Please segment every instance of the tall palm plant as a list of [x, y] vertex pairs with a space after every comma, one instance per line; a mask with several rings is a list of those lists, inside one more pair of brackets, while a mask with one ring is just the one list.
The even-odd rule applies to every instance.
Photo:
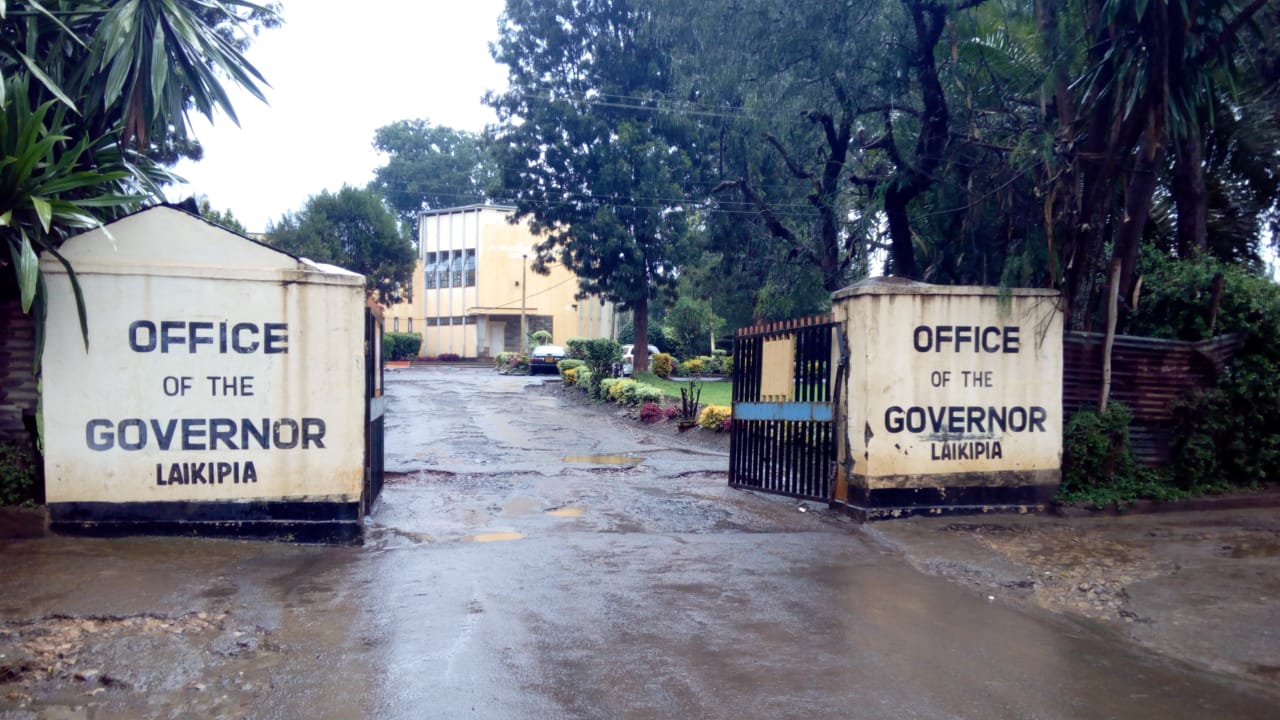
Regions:
[[[0, 0], [0, 235], [9, 252], [0, 254], [0, 286], [19, 296], [24, 312], [35, 312], [41, 338], [46, 297], [36, 258], [41, 251], [55, 255], [65, 237], [138, 208], [146, 200], [163, 201], [161, 187], [172, 178], [161, 160], [192, 145], [187, 118], [193, 109], [211, 118], [219, 110], [236, 119], [223, 83], [226, 78], [263, 100], [263, 76], [243, 57], [246, 31], [256, 25], [278, 23], [274, 8], [236, 0]], [[86, 324], [83, 298], [71, 273], [83, 333]]]

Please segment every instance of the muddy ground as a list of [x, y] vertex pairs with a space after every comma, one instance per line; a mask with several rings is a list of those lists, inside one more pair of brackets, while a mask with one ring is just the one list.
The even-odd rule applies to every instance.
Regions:
[[1117, 718], [1280, 718], [1280, 510], [1268, 507], [1121, 517], [987, 516], [900, 520], [861, 526], [823, 505], [732, 490], [725, 483], [727, 435], [640, 424], [616, 406], [592, 404], [557, 384], [457, 370], [409, 371], [389, 380], [388, 487], [359, 548], [171, 538], [83, 539], [45, 536], [41, 512], [0, 512], [0, 720], [217, 717], [764, 718], [796, 717]]
[[[1190, 505], [1144, 506], [1141, 512], [1095, 512], [1077, 508], [1060, 508], [1052, 514], [1033, 516], [1003, 514], [974, 517], [916, 518], [860, 525], [860, 531], [904, 556], [918, 570], [971, 587], [999, 601], [1081, 618], [1119, 633], [1158, 653], [1280, 691], [1280, 491], [1250, 495], [1213, 498]], [[542, 391], [565, 397], [583, 414], [639, 422], [636, 412], [587, 401], [580, 391], [547, 384]], [[684, 440], [728, 452], [728, 434], [691, 430], [681, 436]], [[796, 504], [844, 523], [841, 514], [809, 502]], [[678, 433], [673, 423], [648, 426], [655, 432]], [[1238, 505], [1234, 509], [1216, 510], [1214, 505]]]

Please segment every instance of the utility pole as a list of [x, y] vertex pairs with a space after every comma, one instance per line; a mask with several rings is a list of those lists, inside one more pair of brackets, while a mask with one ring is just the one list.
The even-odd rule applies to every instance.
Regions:
[[527, 254], [522, 255], [521, 306], [521, 323], [520, 327], [521, 337], [521, 341], [520, 345], [522, 354], [528, 355], [528, 339], [526, 308], [527, 290]]

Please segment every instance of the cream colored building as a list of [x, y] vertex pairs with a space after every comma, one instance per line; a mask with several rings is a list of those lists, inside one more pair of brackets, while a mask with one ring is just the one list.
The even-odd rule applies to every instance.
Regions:
[[525, 225], [509, 224], [514, 207], [474, 205], [420, 213], [418, 233], [418, 261], [414, 273], [412, 301], [389, 306], [384, 314], [387, 332], [414, 332], [424, 336], [419, 356], [434, 357], [449, 353], [468, 358], [493, 357], [503, 351], [520, 351], [522, 307], [529, 333], [542, 328], [551, 332], [554, 343], [561, 344], [571, 337], [615, 337], [617, 322], [614, 306], [595, 297], [576, 299], [579, 289], [576, 276], [562, 265], [552, 265], [549, 276], [531, 270], [536, 238]]

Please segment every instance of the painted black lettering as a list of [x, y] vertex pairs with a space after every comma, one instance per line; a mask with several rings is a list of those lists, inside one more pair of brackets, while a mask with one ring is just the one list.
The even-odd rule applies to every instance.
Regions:
[[[117, 426], [117, 441], [120, 448], [129, 451], [141, 450], [145, 447], [147, 440], [146, 424], [140, 419], [130, 418], [119, 422]], [[127, 434], [130, 429], [135, 431], [133, 440], [128, 439]]]
[[248, 450], [251, 434], [258, 443], [261, 449], [269, 449], [270, 445], [269, 434], [270, 421], [266, 418], [262, 418], [260, 427], [254, 424], [252, 420], [245, 418], [241, 420], [241, 448]]
[[263, 323], [264, 333], [263, 352], [266, 354], [284, 354], [288, 352], [287, 340], [287, 323]]
[[892, 433], [899, 433], [904, 429], [903, 410], [900, 406], [892, 406], [886, 409], [884, 419], [884, 425], [887, 432]]
[[942, 433], [945, 425], [946, 417], [946, 407], [936, 407], [936, 414], [934, 406], [926, 409], [929, 415], [930, 425], [933, 433], [938, 434]]
[[169, 450], [177, 424], [176, 420], [170, 419], [166, 425], [162, 427], [159, 420], [153, 418], [150, 422], [151, 427], [160, 449], [165, 451]]
[[168, 353], [171, 345], [181, 345], [185, 343], [181, 332], [185, 324], [180, 321], [162, 321], [160, 325], [160, 349], [161, 353]]
[[1035, 432], [1046, 432], [1045, 423], [1047, 419], [1047, 411], [1044, 407], [1038, 406], [1032, 406], [1030, 409], [1030, 431]]
[[[258, 332], [257, 326], [252, 323], [238, 323], [232, 329], [232, 347], [235, 352], [242, 354], [249, 354], [257, 351], [259, 343], [256, 339]], [[251, 343], [245, 344], [242, 341], [242, 335], [247, 332], [254, 338]]]
[[213, 344], [214, 340], [211, 334], [207, 336], [202, 335], [201, 330], [212, 331], [214, 326], [212, 322], [197, 321], [188, 324], [188, 351], [193, 354], [197, 352], [197, 346], [201, 344]]
[[1017, 406], [1009, 408], [1008, 417], [1009, 430], [1012, 432], [1022, 432], [1026, 429], [1027, 423], [1027, 414], [1026, 409], [1020, 406]]
[[1007, 431], [1007, 412], [1008, 408], [1004, 406], [998, 408], [989, 406], [987, 416], [991, 428], [991, 432], [995, 432], [998, 425], [999, 432], [1003, 433]]
[[[151, 321], [139, 320], [130, 324], [129, 329], [129, 343], [130, 349], [136, 352], [150, 352], [155, 350], [157, 342], [156, 326]], [[141, 340], [140, 337], [145, 332], [145, 341]]]
[[923, 408], [917, 406], [913, 406], [907, 410], [906, 416], [907, 424], [907, 428], [909, 432], [918, 434], [924, 431], [926, 424], [925, 412]]
[[220, 442], [224, 443], [228, 449], [234, 450], [238, 449], [235, 443], [236, 425], [234, 420], [227, 418], [211, 418], [209, 422], [209, 450], [217, 450]]
[[323, 440], [326, 430], [326, 425], [324, 420], [319, 418], [302, 418], [302, 443], [303, 449], [307, 449], [314, 443], [315, 447], [323, 449], [325, 447]]
[[935, 327], [934, 338], [934, 348], [935, 352], [942, 352], [944, 344], [952, 341], [953, 337], [952, 332], [953, 328], [949, 325], [940, 325]]
[[981, 433], [985, 432], [984, 414], [983, 409], [979, 406], [969, 406], [967, 409], [967, 424], [970, 432], [976, 432]]
[[[999, 342], [1001, 333], [1000, 327], [984, 327], [981, 332], [981, 341], [983, 352], [992, 353], [1000, 352], [1001, 346]], [[995, 336], [995, 342], [991, 341], [991, 336]]]
[[207, 445], [203, 442], [207, 431], [207, 421], [204, 419], [184, 419], [181, 421], [182, 431], [182, 440], [181, 447], [183, 451], [198, 450], [204, 450], [208, 449]]
[[932, 331], [930, 327], [922, 325], [916, 327], [913, 334], [913, 343], [914, 347], [917, 352], [928, 352], [932, 345]]
[[279, 449], [291, 449], [297, 446], [299, 439], [299, 430], [298, 423], [291, 419], [282, 419], [274, 422], [273, 426], [273, 442], [275, 447]]
[[110, 419], [90, 419], [86, 424], [85, 434], [87, 447], [95, 451], [105, 451], [114, 448], [115, 438]]
[[1004, 329], [1004, 337], [1003, 352], [1007, 354], [1014, 354], [1019, 352], [1019, 327], [1015, 326], [1006, 326]]
[[252, 482], [257, 483], [257, 476], [256, 469], [252, 460], [245, 463], [243, 475], [241, 482], [246, 483]]
[[204, 463], [191, 463], [191, 472], [189, 480], [192, 483], [208, 484], [209, 480], [204, 475], [206, 464]]

